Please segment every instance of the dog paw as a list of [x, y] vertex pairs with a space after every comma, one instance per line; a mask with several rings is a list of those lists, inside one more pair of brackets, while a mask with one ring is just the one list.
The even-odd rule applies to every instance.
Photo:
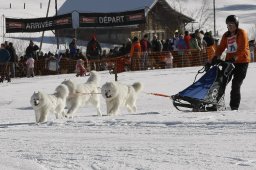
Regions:
[[73, 116], [69, 115], [65, 115], [65, 118], [71, 118]]
[[132, 109], [133, 112], [136, 112], [137, 109], [136, 106], [133, 106]]
[[73, 119], [73, 115], [65, 115], [65, 118], [72, 119]]

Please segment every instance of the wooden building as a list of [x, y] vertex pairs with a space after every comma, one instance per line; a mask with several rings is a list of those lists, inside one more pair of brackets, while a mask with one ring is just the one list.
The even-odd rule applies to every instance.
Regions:
[[[85, 28], [67, 29], [59, 30], [59, 36], [75, 37], [78, 39], [89, 40], [92, 34], [96, 34], [98, 40], [102, 43], [112, 43], [121, 44], [126, 42], [127, 38], [131, 38], [136, 35], [140, 38], [147, 33], [152, 40], [153, 34], [157, 34], [160, 39], [164, 39], [168, 38], [177, 30], [183, 31], [187, 23], [194, 21], [193, 19], [173, 9], [168, 2], [168, 0], [109, 0], [105, 1], [99, 0], [68, 0], [59, 8], [58, 14], [73, 13], [73, 14], [78, 13], [88, 12], [95, 13], [102, 13], [119, 12], [130, 11], [140, 9], [145, 9], [146, 23], [137, 25], [117, 27], [105, 27]], [[77, 21], [73, 20], [73, 25], [77, 25]]]

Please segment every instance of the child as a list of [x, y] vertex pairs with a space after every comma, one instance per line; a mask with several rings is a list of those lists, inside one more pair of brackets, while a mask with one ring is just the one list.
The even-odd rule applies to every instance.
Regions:
[[84, 61], [82, 59], [78, 59], [76, 65], [76, 71], [77, 75], [76, 73], [77, 78], [79, 76], [86, 76], [86, 70], [84, 66]]
[[34, 77], [34, 64], [35, 60], [31, 57], [26, 60], [27, 70], [27, 77], [29, 78], [30, 77]]

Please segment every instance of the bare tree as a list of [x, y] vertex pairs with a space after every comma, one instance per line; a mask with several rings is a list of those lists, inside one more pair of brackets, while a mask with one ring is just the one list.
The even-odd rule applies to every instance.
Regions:
[[198, 0], [194, 3], [198, 3], [199, 4], [192, 8], [189, 6], [183, 5], [187, 3], [181, 0], [168, 0], [169, 4], [173, 7], [172, 8], [179, 12], [184, 14], [194, 19], [196, 21], [193, 23], [191, 23], [186, 26], [186, 29], [190, 31], [194, 31], [194, 29], [206, 29], [206, 30], [211, 28], [213, 23], [212, 22], [211, 18], [213, 13], [211, 6], [212, 5], [211, 0]]
[[198, 29], [200, 29], [205, 28], [209, 26], [209, 23], [208, 22], [212, 14], [212, 10], [210, 10], [210, 6], [208, 1], [203, 0], [201, 4], [200, 9], [196, 11], [198, 12], [195, 13], [195, 16], [191, 16], [196, 19], [198, 23]]
[[256, 34], [256, 23], [255, 25], [250, 27], [249, 29], [248, 27], [248, 36], [249, 40], [255, 40]]

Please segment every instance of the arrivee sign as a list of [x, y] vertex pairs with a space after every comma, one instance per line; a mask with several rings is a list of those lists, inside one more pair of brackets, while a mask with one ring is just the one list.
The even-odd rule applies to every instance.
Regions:
[[52, 17], [42, 18], [24, 19], [20, 19], [6, 18], [6, 33], [23, 32], [38, 32], [42, 31], [59, 29], [66, 28], [72, 28], [72, 15], [70, 14], [64, 14], [66, 15], [61, 15]]

